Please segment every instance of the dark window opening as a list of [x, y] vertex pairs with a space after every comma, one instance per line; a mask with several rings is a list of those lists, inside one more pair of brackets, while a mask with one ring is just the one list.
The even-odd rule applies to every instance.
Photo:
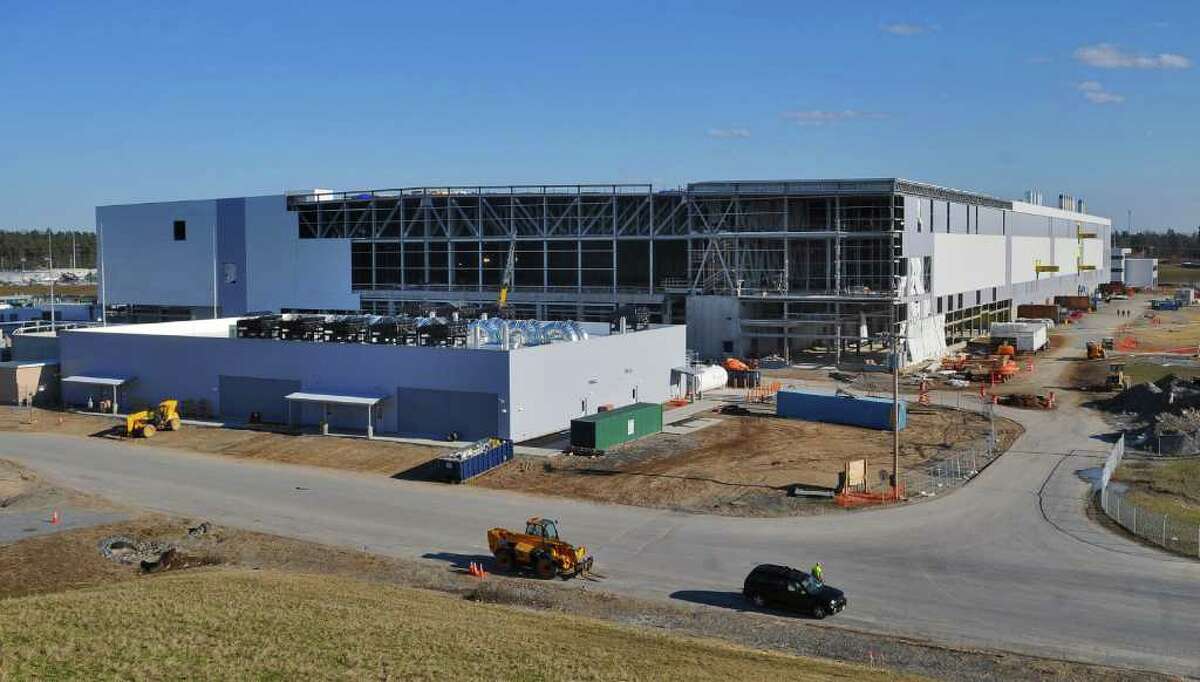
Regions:
[[722, 341], [722, 351], [725, 353], [733, 353], [733, 341]]
[[943, 302], [941, 296], [936, 297], [937, 305], [937, 313], [939, 314], [943, 313]]
[[173, 224], [173, 233], [175, 241], [182, 241], [186, 240], [186, 221], [182, 220], [176, 220]]

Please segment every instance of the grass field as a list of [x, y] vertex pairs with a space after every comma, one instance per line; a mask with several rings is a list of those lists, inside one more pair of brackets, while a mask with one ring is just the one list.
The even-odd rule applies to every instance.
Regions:
[[1185, 522], [1200, 524], [1200, 458], [1157, 463], [1140, 461], [1127, 463], [1120, 467], [1116, 475], [1117, 479], [1132, 485], [1127, 499], [1150, 511], [1166, 514]]
[[467, 602], [438, 594], [342, 578], [238, 570], [208, 569], [83, 590], [0, 601], [0, 677], [15, 679], [301, 679], [560, 680], [747, 680], [752, 679], [811, 680], [916, 679], [885, 672], [739, 648], [709, 640], [665, 636], [580, 618]]
[[1184, 268], [1176, 264], [1164, 263], [1160, 262], [1159, 267], [1159, 281], [1160, 285], [1166, 285], [1170, 284], [1181, 285], [1189, 285], [1193, 283], [1200, 283], [1200, 269], [1192, 268]]

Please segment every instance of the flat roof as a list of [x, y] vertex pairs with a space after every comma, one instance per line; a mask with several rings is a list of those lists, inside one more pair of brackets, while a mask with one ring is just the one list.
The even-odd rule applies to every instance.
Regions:
[[365, 406], [372, 406], [389, 397], [379, 395], [373, 396], [303, 392], [293, 392], [283, 397], [287, 400], [293, 401]]
[[73, 375], [68, 377], [63, 378], [61, 382], [70, 383], [75, 383], [110, 386], [114, 387], [123, 385], [133, 378], [92, 376], [84, 375]]

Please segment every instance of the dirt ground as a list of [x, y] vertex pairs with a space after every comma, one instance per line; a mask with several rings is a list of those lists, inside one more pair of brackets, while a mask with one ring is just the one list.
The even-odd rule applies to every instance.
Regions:
[[[867, 458], [870, 477], [891, 466], [891, 432], [759, 415], [737, 416], [703, 413], [697, 417], [719, 419], [721, 423], [684, 435], [662, 433], [613, 449], [601, 457], [518, 458], [514, 464], [489, 472], [471, 482], [485, 487], [633, 505], [744, 516], [772, 516], [822, 511], [833, 507], [828, 501], [818, 503], [786, 495], [791, 485], [832, 489], [848, 459]], [[901, 466], [905, 468], [940, 459], [963, 448], [981, 444], [989, 428], [986, 419], [976, 413], [942, 408], [911, 408], [907, 428], [902, 432]], [[1002, 448], [1008, 448], [1022, 430], [1016, 422], [997, 418], [997, 434]]]
[[360, 472], [403, 476], [419, 468], [448, 449], [431, 446], [354, 438], [333, 438], [312, 434], [295, 435], [260, 430], [206, 427], [186, 425], [178, 432], [160, 432], [152, 439], [124, 438], [116, 420], [103, 417], [45, 410], [34, 410], [34, 424], [28, 423], [29, 414], [26, 409], [10, 408], [0, 411], [0, 430], [31, 431], [102, 438], [123, 442], [131, 448], [150, 446], [293, 464], [327, 467]]
[[[55, 284], [54, 293], [56, 297], [74, 297], [95, 299], [97, 295], [97, 284]], [[7, 296], [17, 295], [48, 296], [50, 292], [49, 284], [28, 285], [24, 284], [0, 284], [0, 295]]]
[[1176, 310], [1151, 311], [1144, 301], [1138, 300], [1133, 307], [1141, 313], [1121, 325], [1113, 335], [1123, 350], [1139, 353], [1150, 352], [1177, 352], [1192, 355], [1200, 349], [1200, 306], [1195, 305]]

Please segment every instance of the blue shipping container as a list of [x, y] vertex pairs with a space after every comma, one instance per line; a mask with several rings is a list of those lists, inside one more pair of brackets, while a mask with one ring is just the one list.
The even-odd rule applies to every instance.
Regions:
[[513, 444], [511, 440], [491, 438], [485, 439], [454, 453], [449, 453], [438, 458], [443, 477], [449, 482], [462, 483], [508, 461], [513, 458]]
[[[862, 397], [851, 397], [793, 389], [782, 389], [776, 396], [776, 416], [821, 422], [842, 424], [890, 431], [893, 405], [890, 399]], [[903, 430], [907, 424], [907, 405], [900, 401], [898, 415], [898, 430]]]

